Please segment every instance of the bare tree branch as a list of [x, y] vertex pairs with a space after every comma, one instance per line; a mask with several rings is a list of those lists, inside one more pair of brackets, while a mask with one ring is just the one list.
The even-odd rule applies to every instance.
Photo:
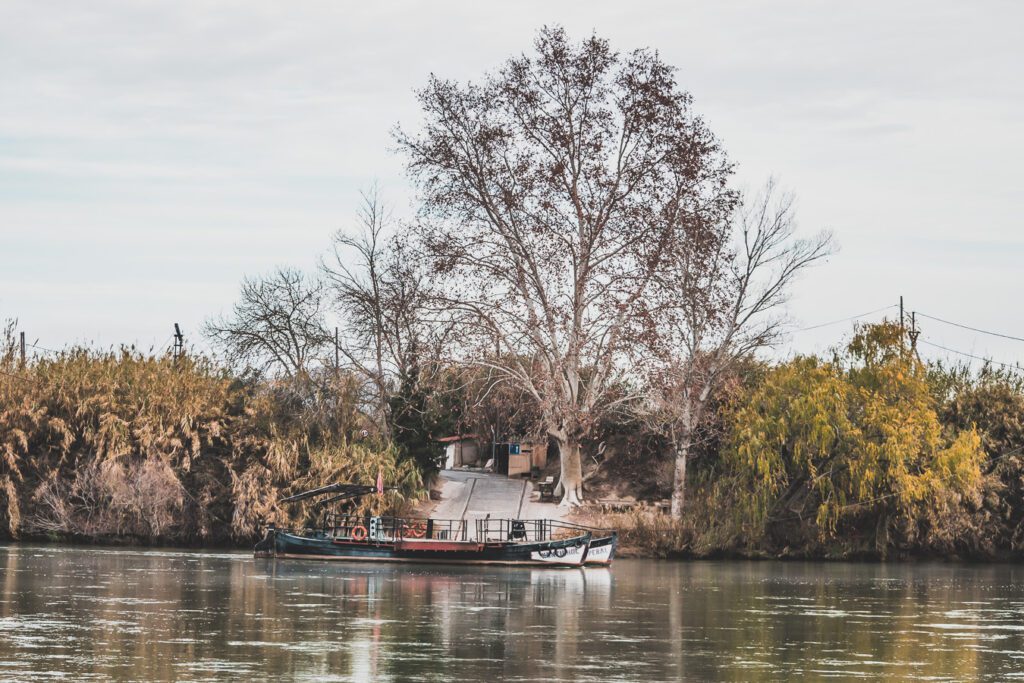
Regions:
[[579, 446], [602, 416], [621, 407], [621, 384], [636, 373], [637, 352], [656, 345], [639, 343], [644, 335], [656, 334], [665, 309], [650, 307], [651, 290], [685, 245], [694, 258], [717, 249], [714, 233], [703, 228], [727, 215], [736, 197], [726, 186], [731, 169], [712, 134], [691, 110], [691, 97], [677, 86], [673, 70], [648, 49], [621, 55], [596, 36], [573, 45], [559, 27], [540, 31], [533, 54], [514, 58], [479, 84], [462, 85], [434, 77], [418, 95], [426, 121], [419, 134], [395, 133], [423, 199], [420, 221], [413, 227], [432, 275], [434, 310], [447, 312], [458, 328], [460, 360], [491, 368], [519, 386], [535, 400], [549, 434], [558, 440], [562, 456], [563, 504], [578, 504], [583, 490]]
[[280, 268], [266, 276], [243, 280], [240, 297], [229, 316], [208, 319], [202, 330], [224, 354], [229, 362], [266, 372], [294, 377], [308, 375], [312, 363], [320, 359], [330, 337], [325, 328], [323, 313], [323, 284], [317, 280], [308, 278], [296, 269]]
[[658, 289], [660, 304], [669, 314], [663, 320], [663, 335], [659, 337], [649, 380], [650, 397], [643, 409], [650, 425], [667, 436], [674, 447], [676, 463], [672, 503], [672, 514], [680, 516], [684, 502], [687, 459], [706, 416], [708, 402], [738, 362], [775, 343], [784, 330], [780, 310], [795, 278], [804, 270], [833, 252], [831, 236], [825, 232], [807, 240], [795, 237], [794, 200], [790, 195], [780, 193], [771, 179], [760, 192], [740, 204], [728, 220], [715, 228], [721, 236], [719, 251], [694, 258], [687, 254], [673, 262], [678, 268], [661, 273]]

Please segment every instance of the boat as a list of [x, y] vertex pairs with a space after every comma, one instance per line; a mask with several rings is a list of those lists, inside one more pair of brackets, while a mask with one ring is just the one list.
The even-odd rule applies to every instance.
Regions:
[[[618, 535], [616, 531], [603, 529], [593, 529], [592, 536], [587, 556], [585, 560], [585, 565], [610, 566], [614, 558], [615, 553], [618, 547]], [[590, 528], [580, 526], [581, 530]]]
[[[269, 525], [265, 535], [255, 548], [256, 557], [388, 562], [507, 565], [559, 567], [581, 567], [586, 563], [594, 534], [590, 529], [570, 523], [553, 520], [532, 520], [488, 518], [471, 520], [444, 520], [425, 518], [326, 513], [320, 527], [295, 530]], [[334, 484], [286, 498], [281, 502], [292, 502], [320, 496], [330, 496], [323, 504], [352, 499], [380, 489], [352, 484]], [[604, 542], [599, 555], [610, 563], [616, 541], [613, 534], [610, 547]]]

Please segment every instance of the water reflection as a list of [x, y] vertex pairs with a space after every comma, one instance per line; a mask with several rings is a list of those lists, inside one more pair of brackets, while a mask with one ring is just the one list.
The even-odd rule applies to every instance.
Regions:
[[694, 679], [775, 680], [788, 676], [1005, 680], [1024, 671], [1024, 574], [1015, 566], [617, 562], [613, 569], [563, 570], [364, 565], [252, 559], [248, 554], [107, 550], [37, 546], [0, 546], [0, 677], [25, 678], [47, 672], [72, 677], [197, 680], [286, 677], [325, 680], [665, 680]]

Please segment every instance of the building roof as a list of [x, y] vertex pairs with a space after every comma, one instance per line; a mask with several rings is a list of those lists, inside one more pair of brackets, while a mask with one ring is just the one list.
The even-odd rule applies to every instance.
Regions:
[[468, 440], [475, 440], [479, 437], [474, 434], [465, 434], [463, 435], [457, 435], [439, 438], [435, 440], [442, 443], [449, 443]]

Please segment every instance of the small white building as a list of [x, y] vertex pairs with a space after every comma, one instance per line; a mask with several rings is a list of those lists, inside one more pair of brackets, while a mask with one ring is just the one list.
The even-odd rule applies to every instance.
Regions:
[[487, 467], [491, 471], [509, 476], [518, 476], [529, 475], [532, 470], [545, 468], [547, 461], [547, 445], [544, 441], [532, 442], [496, 443], [482, 442], [476, 434], [466, 434], [440, 438], [436, 440], [445, 445], [443, 468], [449, 470], [465, 467], [482, 468]]
[[444, 468], [449, 470], [464, 466], [481, 467], [485, 464], [481, 459], [482, 454], [477, 436], [473, 434], [444, 437], [437, 440], [445, 446]]

